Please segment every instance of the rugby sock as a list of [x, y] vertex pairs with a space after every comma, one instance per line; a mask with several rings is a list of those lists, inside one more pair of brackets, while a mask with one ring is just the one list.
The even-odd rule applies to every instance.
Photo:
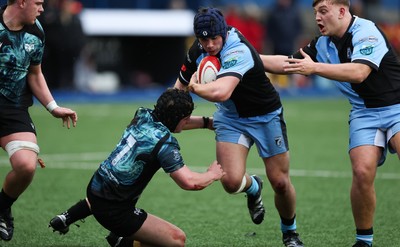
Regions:
[[286, 219], [282, 217], [281, 218], [281, 229], [282, 233], [286, 233], [288, 231], [295, 231], [297, 229], [296, 222], [296, 215], [291, 219]]
[[2, 189], [0, 193], [0, 211], [4, 210], [11, 207], [13, 203], [17, 200], [17, 198], [13, 198], [6, 194], [3, 189]]
[[372, 246], [373, 238], [373, 229], [372, 227], [369, 229], [356, 229], [356, 241], [361, 241], [368, 244], [370, 246]]
[[249, 188], [247, 189], [246, 194], [251, 195], [256, 195], [256, 193], [257, 193], [259, 189], [259, 185], [255, 179], [255, 178], [251, 176], [250, 179], [251, 177], [252, 182]]
[[77, 221], [85, 218], [91, 215], [92, 214], [90, 209], [85, 199], [84, 199], [82, 200], [81, 200], [71, 207], [65, 212], [62, 214], [66, 215], [67, 220], [67, 224], [71, 224]]

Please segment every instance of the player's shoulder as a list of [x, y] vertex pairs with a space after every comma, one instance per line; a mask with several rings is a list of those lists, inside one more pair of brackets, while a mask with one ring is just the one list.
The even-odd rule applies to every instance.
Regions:
[[355, 34], [371, 34], [374, 32], [378, 32], [377, 26], [376, 25], [373, 21], [356, 16], [352, 17], [354, 18], [352, 23], [349, 29], [349, 32]]
[[251, 58], [251, 51], [248, 43], [243, 39], [243, 35], [237, 30], [233, 27], [229, 32], [229, 34], [223, 47], [221, 51], [221, 57], [232, 56], [250, 56]]
[[43, 28], [39, 20], [37, 19], [36, 19], [34, 24], [25, 26], [24, 29], [25, 32], [30, 34], [36, 37], [42, 41], [42, 43], [45, 39], [45, 33]]

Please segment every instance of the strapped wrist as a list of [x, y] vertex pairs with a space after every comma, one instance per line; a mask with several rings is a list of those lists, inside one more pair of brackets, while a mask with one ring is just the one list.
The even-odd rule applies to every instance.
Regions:
[[203, 116], [202, 119], [203, 117], [203, 128], [208, 128], [209, 123], [210, 119], [211, 118], [207, 117]]
[[59, 107], [55, 101], [54, 100], [50, 102], [46, 105], [46, 108], [50, 113], [55, 109]]

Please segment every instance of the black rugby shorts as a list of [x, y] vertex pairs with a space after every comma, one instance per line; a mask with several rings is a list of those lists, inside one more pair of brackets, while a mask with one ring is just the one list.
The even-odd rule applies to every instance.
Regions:
[[31, 132], [36, 135], [35, 127], [27, 109], [14, 108], [0, 107], [0, 138], [14, 133], [23, 132]]
[[100, 224], [105, 228], [118, 236], [123, 237], [127, 237], [131, 236], [140, 229], [143, 224], [147, 218], [147, 213], [142, 209], [137, 208], [131, 203], [112, 201], [103, 199], [96, 196], [88, 189], [87, 192], [87, 196], [91, 206], [91, 210], [93, 215]]

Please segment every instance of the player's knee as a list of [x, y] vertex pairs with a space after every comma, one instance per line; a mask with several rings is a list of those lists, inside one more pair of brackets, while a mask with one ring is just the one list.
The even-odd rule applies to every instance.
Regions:
[[270, 182], [272, 187], [275, 192], [275, 193], [280, 194], [285, 194], [289, 189], [291, 185], [289, 179], [283, 177], [281, 178], [270, 180]]
[[231, 194], [237, 194], [243, 192], [245, 188], [247, 183], [247, 179], [246, 176], [243, 176], [241, 180], [226, 179], [222, 181], [225, 191]]
[[31, 161], [27, 161], [29, 160], [25, 161], [23, 161], [15, 165], [13, 165], [13, 171], [20, 177], [28, 180], [32, 178], [34, 176], [36, 168], [36, 163]]
[[[37, 163], [37, 155], [40, 151], [38, 145], [35, 143], [27, 141], [10, 141], [5, 147], [5, 149], [9, 155], [11, 164], [14, 172], [15, 172], [20, 176], [26, 176], [27, 178], [32, 177], [36, 169]], [[25, 153], [21, 152], [25, 150]]]

